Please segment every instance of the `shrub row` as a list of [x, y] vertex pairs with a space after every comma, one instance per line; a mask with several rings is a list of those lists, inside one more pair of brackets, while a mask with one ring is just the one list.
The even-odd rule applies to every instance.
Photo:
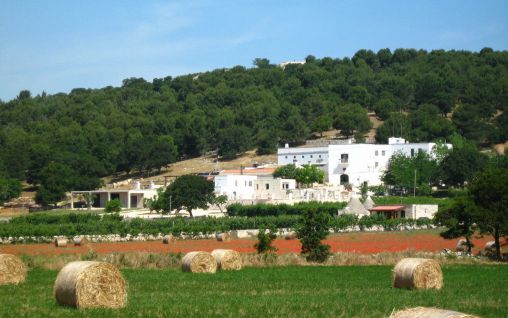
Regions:
[[227, 212], [229, 216], [245, 216], [247, 217], [264, 216], [299, 215], [300, 215], [309, 210], [315, 210], [319, 212], [324, 211], [332, 216], [336, 216], [338, 210], [344, 208], [347, 203], [343, 202], [304, 202], [302, 203], [298, 203], [294, 205], [280, 204], [276, 205], [270, 204], [244, 205], [238, 204], [232, 204], [227, 207]]
[[[118, 234], [123, 237], [128, 234], [135, 235], [142, 233], [147, 234], [170, 233], [177, 235], [184, 233], [192, 235], [207, 234], [232, 230], [255, 229], [273, 224], [276, 228], [294, 228], [299, 220], [299, 216], [293, 215], [254, 217], [197, 218], [192, 219], [184, 218], [177, 218], [150, 220], [139, 219], [123, 220], [118, 214], [106, 215], [102, 217], [93, 214], [89, 216], [68, 214], [60, 216], [56, 215], [40, 217], [31, 216], [15, 218], [8, 223], [0, 223], [0, 238], [15, 237], [48, 237], [60, 235], [68, 236], [81, 235], [95, 235]], [[427, 227], [431, 225], [431, 220], [422, 218], [417, 220], [407, 219], [385, 219], [377, 217], [366, 217], [359, 219], [355, 216], [349, 215], [332, 218], [331, 229], [336, 232], [351, 230], [363, 230], [375, 228], [379, 230], [395, 230], [410, 227]]]

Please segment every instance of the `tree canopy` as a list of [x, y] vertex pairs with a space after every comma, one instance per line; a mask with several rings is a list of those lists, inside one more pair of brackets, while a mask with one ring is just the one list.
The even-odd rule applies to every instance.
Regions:
[[215, 201], [214, 188], [214, 184], [203, 177], [195, 175], [182, 175], [184, 176], [177, 177], [167, 188], [163, 194], [162, 205], [162, 210], [166, 212], [170, 212], [174, 209], [178, 211], [184, 209], [189, 212], [190, 216], [193, 217], [192, 210], [199, 208], [204, 209], [208, 208], [208, 204], [213, 204]]
[[[263, 58], [255, 59], [252, 69], [241, 66], [182, 76], [158, 78], [148, 81], [142, 78], [124, 79], [119, 88], [110, 86], [99, 89], [76, 88], [68, 93], [50, 94], [21, 91], [16, 99], [0, 103], [0, 166], [8, 167], [6, 177], [28, 181], [47, 189], [45, 169], [52, 164], [66, 166], [75, 174], [86, 179], [89, 187], [98, 184], [98, 178], [120, 172], [137, 172], [143, 175], [159, 170], [178, 159], [191, 158], [217, 149], [226, 159], [236, 156], [249, 148], [257, 148], [260, 154], [274, 153], [278, 145], [286, 143], [294, 145], [301, 144], [314, 133], [320, 133], [332, 125], [342, 130], [344, 136], [356, 135], [358, 139], [371, 127], [366, 113], [373, 111], [385, 121], [377, 130], [376, 140], [383, 142], [392, 134], [414, 141], [431, 141], [458, 133], [476, 144], [489, 145], [506, 140], [508, 87], [508, 52], [485, 49], [480, 52], [402, 49], [377, 51], [359, 50], [353, 57], [337, 58], [307, 56], [305, 64], [290, 64], [282, 68]], [[65, 191], [83, 187], [76, 177], [63, 182]]]

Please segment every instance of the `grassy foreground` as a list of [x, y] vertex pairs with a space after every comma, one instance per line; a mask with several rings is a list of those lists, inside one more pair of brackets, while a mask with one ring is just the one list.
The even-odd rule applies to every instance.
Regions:
[[391, 266], [344, 266], [336, 267], [318, 266], [263, 268], [248, 268], [238, 272], [219, 272], [214, 275], [200, 275], [184, 273], [174, 269], [154, 270], [129, 269], [122, 271], [129, 284], [129, 302], [127, 308], [116, 310], [97, 309], [91, 310], [78, 310], [57, 305], [52, 293], [53, 284], [58, 271], [35, 269], [30, 271], [26, 282], [19, 286], [0, 286], [0, 317], [288, 317], [388, 317], [393, 309], [417, 306], [432, 306], [456, 310], [485, 317], [505, 317], [508, 310], [506, 295], [508, 288], [508, 266], [500, 265], [464, 266], [444, 266], [445, 287], [440, 291], [410, 291], [391, 288]]

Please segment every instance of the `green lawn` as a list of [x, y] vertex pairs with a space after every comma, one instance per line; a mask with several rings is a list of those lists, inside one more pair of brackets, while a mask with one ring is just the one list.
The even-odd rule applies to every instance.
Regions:
[[506, 295], [508, 288], [508, 266], [501, 265], [483, 266], [444, 266], [445, 286], [441, 291], [410, 291], [391, 288], [391, 266], [360, 266], [324, 267], [320, 266], [267, 268], [248, 268], [238, 272], [220, 272], [214, 275], [183, 273], [176, 269], [154, 270], [122, 270], [129, 284], [129, 306], [119, 310], [78, 310], [57, 305], [52, 294], [52, 288], [57, 272], [46, 270], [31, 270], [26, 283], [19, 286], [0, 286], [0, 317], [191, 317], [387, 317], [394, 308], [421, 306], [433, 306], [461, 311], [485, 317], [506, 317], [508, 306]]

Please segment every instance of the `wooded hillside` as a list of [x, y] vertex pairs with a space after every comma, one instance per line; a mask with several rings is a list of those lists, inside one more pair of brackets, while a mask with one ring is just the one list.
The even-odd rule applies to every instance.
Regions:
[[413, 141], [431, 141], [458, 133], [478, 144], [486, 145], [508, 140], [508, 113], [504, 111], [508, 104], [508, 52], [486, 48], [478, 52], [437, 50], [430, 52], [412, 49], [382, 50], [376, 53], [369, 50], [360, 50], [351, 58], [340, 59], [307, 57], [305, 65], [288, 65], [283, 69], [265, 59], [255, 59], [253, 68], [237, 67], [171, 78], [155, 79], [151, 82], [138, 78], [125, 79], [120, 87], [107, 87], [100, 89], [77, 88], [66, 94], [31, 96], [30, 91], [21, 91], [16, 99], [0, 103], [0, 177], [18, 179], [48, 187], [59, 186], [62, 190], [94, 188], [100, 183], [98, 178], [118, 171], [149, 170], [157, 169], [180, 158], [193, 157], [215, 149], [225, 158], [230, 158], [248, 149], [257, 148], [260, 154], [273, 153], [278, 145], [286, 143], [297, 144], [304, 142], [314, 132], [318, 133], [334, 127], [342, 130], [343, 135], [361, 140], [370, 127], [366, 111], [373, 111], [385, 122], [377, 131], [376, 139], [382, 143], [391, 135], [401, 136]]

